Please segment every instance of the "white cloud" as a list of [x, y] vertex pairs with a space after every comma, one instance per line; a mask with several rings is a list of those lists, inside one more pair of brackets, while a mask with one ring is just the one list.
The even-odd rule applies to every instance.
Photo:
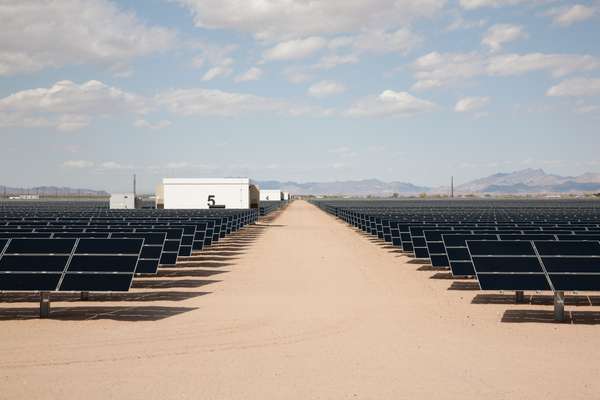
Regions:
[[325, 81], [325, 80], [316, 83], [310, 86], [307, 93], [311, 96], [319, 98], [327, 97], [345, 92], [346, 88], [343, 84], [333, 81]]
[[419, 113], [434, 110], [435, 104], [429, 101], [417, 98], [406, 92], [396, 92], [391, 90], [387, 90], [376, 96], [371, 96], [361, 99], [352, 105], [344, 114], [351, 117], [372, 117], [395, 116], [410, 116]]
[[328, 150], [329, 153], [339, 154], [351, 152], [352, 151], [349, 147], [345, 146], [341, 146], [339, 147], [333, 148]]
[[92, 80], [81, 84], [77, 84], [71, 81], [66, 80], [57, 82], [49, 88], [40, 88], [21, 91], [0, 99], [0, 111], [27, 112], [44, 112], [78, 114], [107, 114], [127, 110], [131, 111], [142, 112], [146, 106], [143, 99], [138, 96], [107, 85], [99, 81]]
[[485, 70], [485, 62], [483, 58], [476, 53], [445, 53], [431, 52], [419, 58], [413, 63], [412, 67], [415, 72], [414, 75], [417, 81], [413, 86], [413, 90], [422, 90], [445, 86], [463, 80], [484, 74]]
[[595, 114], [600, 115], [600, 105], [586, 104], [581, 104], [576, 107], [575, 112], [579, 114]]
[[260, 68], [256, 67], [252, 67], [245, 72], [237, 76], [235, 79], [236, 82], [240, 82], [255, 81], [260, 79], [262, 75], [263, 71]]
[[185, 89], [173, 90], [157, 96], [158, 103], [164, 106], [171, 112], [177, 115], [188, 116], [236, 116], [250, 113], [271, 112], [282, 111], [286, 109], [286, 103], [282, 101], [248, 94], [205, 89], [197, 88], [199, 89]]
[[483, 38], [481, 43], [489, 48], [493, 52], [499, 51], [504, 43], [507, 43], [527, 36], [521, 26], [506, 24], [497, 24], [489, 28]]
[[21, 0], [0, 6], [0, 17], [2, 33], [0, 37], [0, 76], [34, 72], [50, 67], [60, 67], [66, 65], [88, 63], [117, 66], [117, 71], [127, 71], [126, 65], [134, 58], [165, 50], [172, 46], [175, 36], [173, 32], [164, 28], [148, 26], [138, 20], [132, 12], [124, 11], [112, 3], [104, 0], [61, 0], [51, 1]]
[[354, 39], [352, 44], [356, 51], [363, 52], [384, 54], [385, 53], [397, 52], [401, 54], [405, 54], [415, 47], [419, 45], [422, 41], [421, 37], [417, 35], [407, 28], [402, 28], [395, 31], [389, 32], [372, 30], [364, 32], [359, 35]]
[[136, 168], [132, 165], [126, 165], [113, 161], [107, 161], [99, 164], [98, 165], [98, 169], [101, 170], [116, 170], [131, 169]]
[[412, 88], [416, 90], [428, 89], [452, 85], [462, 81], [481, 76], [516, 76], [538, 71], [546, 71], [555, 77], [565, 76], [581, 71], [590, 71], [600, 69], [600, 58], [591, 55], [534, 53], [522, 54], [506, 54], [485, 56], [477, 53], [444, 53], [432, 52], [417, 59], [412, 65], [416, 82]]
[[196, 56], [192, 59], [192, 66], [196, 68], [202, 68], [208, 65], [208, 70], [203, 74], [202, 79], [204, 81], [209, 81], [219, 77], [226, 77], [232, 74], [233, 70], [232, 67], [235, 61], [230, 54], [237, 50], [238, 46], [233, 44], [221, 46], [205, 42], [197, 42], [193, 46], [200, 50], [200, 54]]
[[459, 15], [446, 27], [446, 31], [450, 31], [464, 30], [476, 28], [481, 28], [487, 25], [487, 19], [471, 20], [467, 20]]
[[315, 69], [330, 69], [342, 64], [353, 64], [359, 62], [359, 56], [362, 54], [380, 54], [393, 53], [406, 54], [414, 48], [422, 43], [422, 38], [414, 33], [409, 28], [402, 28], [394, 31], [370, 30], [361, 32], [360, 34], [352, 36], [339, 36], [332, 39], [327, 43], [327, 47], [331, 50], [335, 51], [344, 50], [346, 54], [331, 53], [324, 56], [311, 68]]
[[313, 75], [309, 72], [302, 68], [296, 67], [287, 67], [283, 72], [283, 74], [288, 81], [295, 84], [305, 83], [313, 78]]
[[191, 163], [183, 161], [181, 162], [182, 161], [178, 162], [170, 162], [166, 164], [166, 168], [171, 169], [180, 169], [189, 168], [191, 165]]
[[224, 77], [228, 76], [233, 72], [232, 68], [229, 67], [230, 63], [229, 63], [210, 68], [202, 77], [202, 81], [209, 81], [219, 77]]
[[59, 130], [66, 131], [72, 131], [80, 129], [88, 125], [93, 116], [100, 116], [127, 113], [145, 113], [148, 109], [148, 103], [141, 97], [104, 84], [98, 81], [89, 81], [81, 84], [77, 84], [71, 81], [60, 81], [48, 88], [40, 88], [21, 91], [0, 99], [0, 114], [11, 114], [10, 119], [0, 118], [0, 125], [30, 127], [53, 126]]
[[520, 4], [536, 2], [531, 0], [460, 0], [460, 5], [464, 8], [470, 10], [479, 8], [490, 7], [499, 7], [516, 5]]
[[322, 57], [313, 67], [315, 69], [319, 69], [328, 70], [334, 68], [339, 65], [350, 64], [354, 64], [359, 62], [359, 57], [355, 54], [347, 54], [343, 55], [335, 54], [330, 54]]
[[553, 22], [558, 25], [565, 27], [569, 26], [575, 23], [587, 20], [595, 16], [598, 12], [598, 8], [593, 6], [588, 6], [580, 4], [576, 4], [571, 6], [552, 9], [546, 14], [553, 17]]
[[283, 40], [314, 35], [328, 35], [373, 29], [384, 30], [405, 25], [415, 19], [432, 17], [443, 8], [447, 0], [337, 0], [317, 1], [295, 0], [272, 0], [268, 1], [250, 0], [246, 1], [232, 0], [176, 0], [191, 11], [194, 17], [194, 22], [197, 27], [213, 29], [232, 29], [250, 33], [260, 40]]
[[518, 75], [534, 71], [541, 71], [545, 70], [551, 73], [554, 77], [558, 77], [568, 75], [578, 71], [588, 71], [600, 69], [600, 58], [589, 55], [567, 54], [558, 54], [530, 53], [528, 54], [509, 54], [492, 57], [489, 61], [487, 70], [492, 75]]
[[309, 38], [291, 40], [279, 43], [273, 47], [264, 51], [264, 59], [270, 61], [295, 60], [305, 58], [324, 48], [327, 44], [326, 40], [320, 37], [307, 37]]
[[574, 97], [585, 96], [600, 96], [600, 79], [582, 78], [571, 78], [563, 81], [547, 90], [547, 96], [570, 96]]
[[167, 120], [161, 120], [155, 123], [152, 123], [144, 119], [139, 119], [134, 122], [134, 126], [140, 128], [142, 128], [154, 130], [159, 130], [168, 127], [172, 124], [171, 121]]
[[76, 131], [82, 129], [90, 124], [90, 117], [85, 115], [69, 114], [63, 114], [58, 118], [58, 122], [56, 126], [59, 131], [67, 132]]
[[353, 158], [357, 156], [358, 156], [358, 154], [350, 148], [346, 146], [342, 146], [328, 150], [329, 153], [335, 154], [339, 157], [344, 159]]
[[489, 104], [490, 98], [488, 97], [466, 97], [460, 99], [456, 104], [454, 108], [455, 112], [469, 112], [477, 110], [483, 108]]
[[62, 166], [68, 168], [74, 168], [78, 169], [89, 168], [94, 166], [94, 162], [86, 160], [68, 160], [64, 162], [63, 162]]

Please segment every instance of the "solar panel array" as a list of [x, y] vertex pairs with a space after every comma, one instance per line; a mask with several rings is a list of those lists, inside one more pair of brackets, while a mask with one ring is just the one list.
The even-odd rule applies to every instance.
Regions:
[[473, 277], [477, 279], [482, 290], [551, 291], [562, 296], [564, 291], [600, 291], [600, 203], [596, 201], [561, 201], [539, 200], [509, 201], [315, 201], [319, 207], [367, 233], [376, 236], [406, 254], [438, 268], [448, 268], [454, 277]]
[[190, 255], [216, 243], [223, 238], [248, 224], [256, 222], [260, 211], [255, 209], [243, 210], [220, 209], [216, 210], [110, 210], [99, 203], [36, 202], [25, 205], [17, 203], [0, 203], [0, 291], [79, 292], [107, 292], [128, 291], [136, 275], [152, 276], [162, 267], [175, 266], [178, 257]]

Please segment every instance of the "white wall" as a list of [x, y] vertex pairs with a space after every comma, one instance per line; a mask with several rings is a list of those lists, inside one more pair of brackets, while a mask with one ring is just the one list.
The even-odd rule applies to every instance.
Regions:
[[281, 191], [279, 190], [260, 190], [260, 200], [263, 201], [281, 201]]
[[288, 201], [289, 199], [289, 192], [282, 192], [282, 197], [284, 201]]
[[213, 179], [163, 179], [164, 201], [164, 209], [209, 209], [209, 195], [216, 205], [223, 205], [227, 208], [245, 209], [249, 208], [249, 179], [245, 178], [217, 178]]
[[116, 193], [111, 195], [109, 205], [110, 209], [135, 209], [135, 195], [132, 193]]

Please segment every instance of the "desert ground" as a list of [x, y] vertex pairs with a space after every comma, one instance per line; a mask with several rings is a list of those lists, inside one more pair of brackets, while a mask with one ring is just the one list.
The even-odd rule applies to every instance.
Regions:
[[600, 397], [600, 311], [597, 297], [580, 296], [567, 298], [570, 323], [554, 323], [550, 296], [535, 295], [525, 304], [514, 304], [512, 293], [481, 293], [473, 280], [450, 280], [448, 274], [415, 262], [391, 247], [360, 232], [306, 202], [297, 201], [275, 216], [234, 234], [212, 248], [185, 260], [174, 269], [163, 269], [157, 277], [137, 279], [131, 292], [122, 294], [93, 294], [84, 302], [74, 295], [53, 296], [51, 319], [39, 320], [36, 295], [0, 294], [0, 399], [467, 399], [591, 399]]

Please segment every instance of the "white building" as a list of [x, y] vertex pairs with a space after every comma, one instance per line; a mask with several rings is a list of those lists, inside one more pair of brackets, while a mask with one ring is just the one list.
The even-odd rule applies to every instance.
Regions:
[[24, 194], [16, 196], [11, 196], [10, 195], [9, 200], [39, 200], [40, 198], [40, 196], [38, 195]]
[[111, 194], [109, 204], [110, 209], [136, 209], [136, 197], [134, 193], [115, 193]]
[[162, 187], [164, 207], [166, 209], [205, 209], [212, 208], [247, 209], [258, 204], [258, 199], [252, 199], [253, 194], [257, 190], [252, 190], [253, 186], [248, 178], [204, 178], [200, 179], [192, 178], [164, 178]]
[[282, 192], [279, 190], [260, 190], [260, 201], [281, 201], [282, 199]]
[[289, 201], [290, 199], [290, 197], [289, 192], [282, 192], [282, 200], [285, 201]]

